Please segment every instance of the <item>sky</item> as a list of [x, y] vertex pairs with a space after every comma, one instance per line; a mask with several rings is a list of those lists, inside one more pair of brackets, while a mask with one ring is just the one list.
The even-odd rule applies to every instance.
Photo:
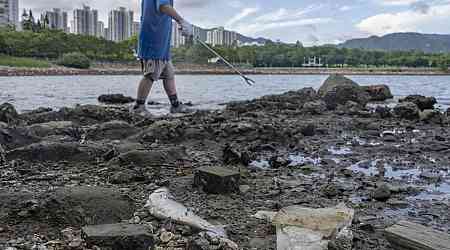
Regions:
[[[348, 39], [366, 37], [374, 35], [379, 36], [395, 32], [412, 32], [445, 34], [450, 32], [450, 0], [304, 0], [174, 0], [176, 8], [181, 15], [190, 22], [200, 27], [209, 28], [220, 26], [254, 37], [262, 37], [291, 43], [299, 41], [308, 46], [332, 43], [340, 43]], [[135, 19], [139, 21], [140, 13], [140, 0], [20, 0], [20, 8], [33, 9], [36, 13], [56, 7], [69, 11], [69, 20], [73, 9], [78, 8], [85, 4], [99, 10], [100, 18], [103, 22], [107, 20], [107, 14], [110, 9], [122, 6], [135, 11]]]

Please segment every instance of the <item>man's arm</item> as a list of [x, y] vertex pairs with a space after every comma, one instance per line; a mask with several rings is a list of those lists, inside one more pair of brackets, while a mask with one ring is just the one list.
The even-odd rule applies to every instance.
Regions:
[[171, 5], [167, 4], [163, 5], [161, 5], [159, 11], [160, 9], [160, 12], [165, 14], [173, 18], [177, 23], [181, 23], [183, 20], [183, 19], [178, 13]]

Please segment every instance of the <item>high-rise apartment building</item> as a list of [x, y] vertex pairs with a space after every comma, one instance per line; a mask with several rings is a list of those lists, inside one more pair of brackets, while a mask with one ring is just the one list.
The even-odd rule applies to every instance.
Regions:
[[134, 17], [134, 12], [123, 7], [110, 11], [108, 21], [108, 26], [110, 33], [109, 41], [110, 40], [118, 42], [126, 40], [132, 36], [133, 31]]
[[232, 31], [225, 30], [223, 27], [219, 27], [214, 29], [207, 32], [207, 43], [208, 43], [214, 46], [230, 46], [234, 45], [238, 43], [237, 38], [237, 33]]
[[132, 31], [132, 35], [138, 35], [140, 31], [140, 22], [133, 22]]
[[105, 31], [104, 23], [102, 21], [98, 21], [97, 25], [97, 29], [96, 36], [100, 38], [106, 38]]
[[98, 33], [98, 27], [97, 29], [98, 21], [98, 11], [94, 9], [92, 9], [88, 6], [83, 6], [83, 8], [81, 9], [75, 9], [73, 13], [73, 33], [78, 34], [85, 35], [98, 36], [97, 31]]
[[62, 30], [66, 32], [69, 32], [68, 25], [68, 17], [67, 12], [61, 11], [61, 9], [55, 8], [51, 11], [44, 11], [41, 15], [41, 22], [44, 20], [48, 19], [48, 28], [53, 29]]
[[18, 0], [0, 0], [0, 26], [4, 26], [9, 25], [17, 28], [20, 26], [19, 19], [19, 4]]

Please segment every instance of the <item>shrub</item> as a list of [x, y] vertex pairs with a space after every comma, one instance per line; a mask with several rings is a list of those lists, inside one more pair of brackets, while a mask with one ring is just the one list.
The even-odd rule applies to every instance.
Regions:
[[47, 68], [51, 67], [51, 64], [47, 61], [43, 60], [39, 60], [31, 58], [24, 58], [8, 56], [3, 54], [0, 54], [0, 65], [4, 66], [15, 67], [39, 68]]
[[89, 58], [83, 54], [78, 52], [74, 52], [72, 53], [68, 53], [63, 55], [61, 59], [59, 60], [58, 64], [66, 67], [82, 69], [86, 69], [90, 68], [91, 63]]

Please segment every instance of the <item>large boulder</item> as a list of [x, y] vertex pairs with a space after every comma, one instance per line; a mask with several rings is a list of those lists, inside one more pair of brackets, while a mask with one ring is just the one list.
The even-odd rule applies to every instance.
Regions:
[[437, 102], [436, 98], [432, 97], [427, 97], [419, 95], [411, 95], [399, 100], [399, 102], [411, 102], [416, 104], [419, 108], [421, 111], [428, 109], [434, 109], [434, 105], [438, 103]]
[[444, 123], [446, 119], [445, 114], [442, 113], [438, 110], [425, 110], [420, 112], [420, 120], [426, 122], [426, 123], [439, 124], [444, 124]]
[[7, 153], [7, 160], [13, 160], [20, 159], [33, 162], [35, 161], [46, 162], [46, 161], [53, 162], [63, 161], [82, 162], [88, 162], [96, 160], [107, 152], [108, 148], [100, 145], [89, 143], [91, 144], [82, 144], [75, 142], [54, 142], [44, 141], [46, 142], [35, 143], [24, 147], [13, 149]]
[[4, 122], [8, 124], [15, 124], [17, 123], [19, 119], [19, 115], [15, 108], [12, 104], [8, 103], [4, 103], [0, 105], [0, 122]]
[[416, 120], [420, 118], [420, 111], [418, 107], [415, 103], [409, 102], [401, 102], [403, 103], [399, 103], [394, 109], [394, 113], [398, 118], [410, 120]]
[[106, 94], [98, 97], [98, 101], [102, 103], [111, 104], [124, 104], [131, 103], [135, 101], [135, 99], [131, 97], [125, 96], [122, 94]]
[[362, 106], [364, 106], [369, 102], [370, 98], [367, 92], [356, 83], [353, 81], [343, 76], [339, 75], [331, 75], [324, 83], [320, 88], [318, 93], [320, 97], [324, 100], [327, 105], [327, 108], [331, 110], [335, 110], [338, 105], [345, 105], [348, 101], [352, 101], [357, 103]]
[[387, 85], [374, 85], [370, 86], [363, 86], [362, 88], [368, 93], [370, 97], [370, 101], [383, 101], [394, 98], [393, 97], [393, 96], [390, 89]]

